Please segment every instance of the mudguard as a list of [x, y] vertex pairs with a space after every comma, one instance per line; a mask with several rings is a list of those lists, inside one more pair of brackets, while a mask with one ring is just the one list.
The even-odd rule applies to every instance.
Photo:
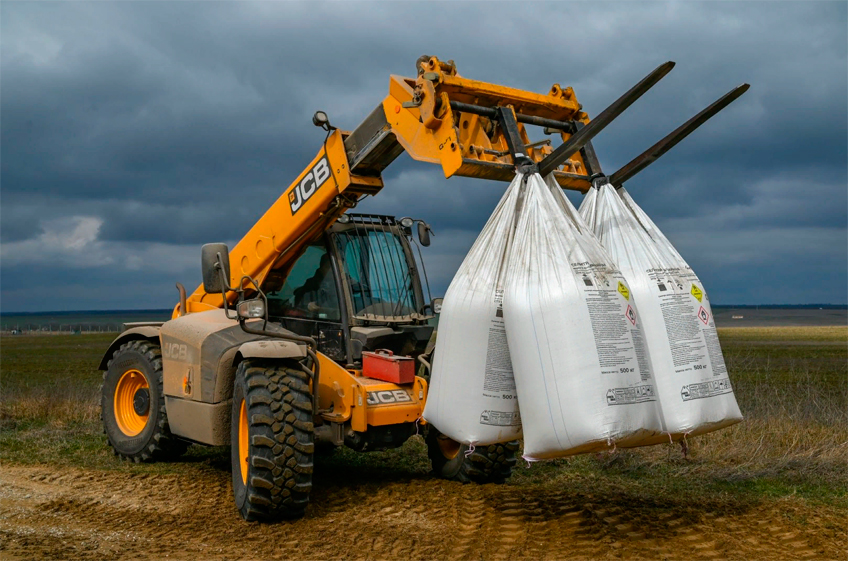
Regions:
[[297, 343], [292, 341], [278, 340], [262, 340], [244, 343], [240, 346], [237, 355], [243, 358], [305, 358], [307, 349], [306, 345]]
[[142, 339], [149, 340], [154, 343], [159, 344], [159, 332], [162, 325], [147, 325], [132, 327], [121, 333], [110, 345], [103, 357], [99, 366], [99, 370], [103, 371], [108, 368], [108, 363], [115, 351], [123, 344], [130, 341]]

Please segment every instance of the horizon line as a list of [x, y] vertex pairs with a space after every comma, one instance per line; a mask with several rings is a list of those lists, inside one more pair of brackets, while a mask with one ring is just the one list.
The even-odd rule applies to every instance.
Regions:
[[[141, 308], [137, 309], [111, 309], [77, 310], [61, 310], [32, 312], [18, 311], [6, 312], [0, 311], [0, 317], [12, 315], [42, 315], [57, 314], [61, 315], [78, 314], [106, 314], [110, 313], [114, 314], [125, 313], [171, 313], [174, 308]], [[848, 309], [848, 303], [844, 304], [822, 303], [796, 304], [712, 304], [712, 308], [813, 308]]]

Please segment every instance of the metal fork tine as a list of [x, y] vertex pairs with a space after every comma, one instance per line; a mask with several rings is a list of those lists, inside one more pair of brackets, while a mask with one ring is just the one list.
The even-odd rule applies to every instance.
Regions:
[[675, 64], [673, 61], [668, 61], [658, 67], [581, 129], [575, 133], [565, 142], [538, 164], [539, 173], [544, 177], [553, 171], [567, 159], [579, 150], [611, 122], [659, 81], [672, 70]]
[[745, 83], [738, 86], [720, 98], [655, 144], [614, 173], [609, 178], [610, 183], [617, 188], [651, 164], [691, 133], [746, 92], [750, 88], [749, 84]]

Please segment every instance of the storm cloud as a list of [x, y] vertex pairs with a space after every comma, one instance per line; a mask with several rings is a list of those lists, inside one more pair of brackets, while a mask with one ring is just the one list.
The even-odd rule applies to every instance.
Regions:
[[[0, 4], [0, 306], [4, 312], [19, 311], [170, 307], [176, 299], [175, 280], [192, 287], [199, 282], [199, 246], [221, 240], [233, 245], [313, 158], [324, 136], [310, 121], [314, 110], [325, 109], [334, 125], [351, 131], [386, 94], [389, 74], [414, 75], [414, 61], [424, 53], [455, 60], [463, 76], [545, 93], [554, 82], [570, 85], [592, 117], [663, 60], [676, 60], [674, 71], [594, 141], [603, 168], [610, 173], [738, 83], [750, 82], [749, 92], [626, 186], [700, 275], [716, 304], [848, 302], [848, 10], [845, 2], [641, 3], [129, 3], [5, 3]], [[433, 291], [441, 294], [505, 188], [506, 184], [461, 178], [445, 180], [439, 167], [402, 157], [384, 173], [385, 190], [356, 210], [426, 218], [437, 233], [425, 255]]]

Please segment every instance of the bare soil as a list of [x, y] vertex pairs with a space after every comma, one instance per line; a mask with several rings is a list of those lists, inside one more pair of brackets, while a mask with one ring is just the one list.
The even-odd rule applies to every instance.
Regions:
[[0, 471], [0, 557], [5, 560], [20, 559], [488, 559], [846, 559], [846, 525], [840, 511], [787, 497], [742, 507], [713, 496], [698, 502], [652, 499], [614, 490], [602, 496], [531, 486], [505, 485], [464, 485], [423, 476], [367, 481], [334, 470], [316, 470], [313, 500], [303, 519], [272, 524], [243, 523], [232, 504], [230, 473], [222, 468], [191, 474], [138, 474], [60, 467], [5, 464]]

